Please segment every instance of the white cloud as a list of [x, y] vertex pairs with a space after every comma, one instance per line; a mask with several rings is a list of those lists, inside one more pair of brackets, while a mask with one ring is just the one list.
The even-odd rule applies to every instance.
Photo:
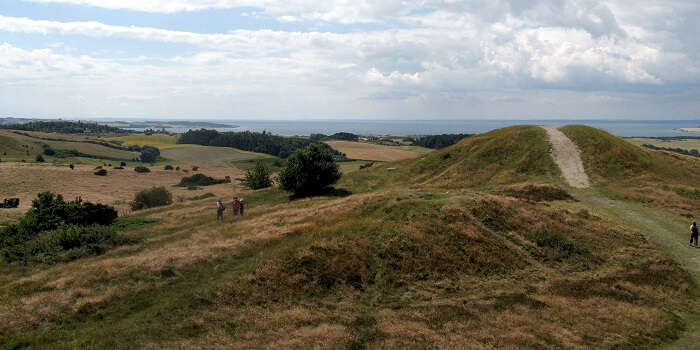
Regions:
[[145, 114], [166, 111], [195, 114], [200, 107], [209, 115], [230, 116], [254, 114], [327, 116], [337, 114], [361, 116], [371, 115], [457, 116], [529, 111], [542, 113], [542, 106], [556, 106], [578, 114], [582, 109], [594, 114], [618, 110], [631, 115], [639, 110], [625, 109], [631, 100], [642, 106], [663, 98], [680, 99], [684, 115], [691, 115], [698, 99], [678, 94], [679, 90], [696, 91], [700, 82], [700, 40], [697, 35], [700, 6], [693, 1], [671, 0], [653, 4], [643, 1], [544, 0], [531, 2], [512, 0], [477, 1], [425, 0], [356, 1], [332, 0], [323, 3], [307, 0], [280, 1], [257, 0], [161, 1], [31, 0], [164, 13], [251, 6], [282, 22], [292, 22], [302, 27], [309, 21], [348, 23], [382, 22], [390, 29], [354, 30], [346, 33], [260, 30], [235, 30], [215, 35], [139, 26], [110, 25], [98, 22], [61, 22], [0, 15], [0, 31], [45, 35], [53, 43], [69, 41], [61, 36], [114, 38], [190, 45], [175, 57], [144, 57], [141, 53], [131, 58], [114, 59], [108, 55], [82, 55], [53, 44], [44, 50], [21, 49], [22, 42], [0, 45], [0, 87], [14, 87], [0, 90], [0, 105], [8, 101], [8, 96], [22, 97], [41, 90], [43, 95], [71, 98], [72, 91], [79, 91], [82, 98], [71, 106], [93, 114]]

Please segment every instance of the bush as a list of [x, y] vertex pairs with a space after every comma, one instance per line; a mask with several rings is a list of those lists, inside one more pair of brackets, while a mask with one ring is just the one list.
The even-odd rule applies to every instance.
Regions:
[[138, 166], [134, 168], [134, 172], [135, 171], [138, 173], [146, 173], [150, 172], [150, 169], [146, 167], [142, 166]]
[[174, 169], [173, 166], [169, 165], [165, 165], [164, 168], [164, 170], [172, 170]]
[[72, 171], [75, 167], [73, 164], [70, 164], [69, 167]]
[[74, 260], [82, 257], [101, 254], [108, 249], [119, 245], [133, 243], [133, 239], [119, 235], [113, 227], [99, 225], [84, 227], [73, 225], [66, 225], [41, 235], [35, 240], [14, 246], [5, 252], [5, 256], [8, 262], [33, 260], [44, 263], [51, 263]]
[[41, 154], [39, 154], [35, 157], [35, 161], [38, 162], [45, 162], [45, 160]]
[[143, 146], [141, 149], [141, 153], [140, 158], [141, 162], [149, 163], [153, 163], [157, 161], [158, 157], [160, 156], [160, 152], [158, 148], [150, 146]]
[[103, 169], [103, 166], [98, 166], [93, 169], [95, 170]]
[[125, 168], [121, 166], [117, 167], [115, 167], [112, 169], [118, 170], [122, 170]]
[[272, 174], [271, 170], [262, 162], [258, 161], [253, 169], [247, 171], [244, 179], [240, 181], [247, 187], [254, 190], [265, 188], [272, 186], [271, 174]]
[[94, 175], [101, 176], [106, 176], [108, 174], [107, 170], [104, 169], [100, 169], [96, 171], [95, 170]]
[[188, 185], [187, 190], [198, 190], [201, 189], [197, 186], [189, 186]]
[[161, 206], [168, 205], [173, 202], [172, 198], [172, 194], [164, 187], [153, 187], [153, 188], [140, 191], [135, 196], [134, 201], [131, 202], [131, 210], [138, 210]]
[[121, 162], [120, 163], [120, 167], [126, 167], [127, 165], [127, 163], [123, 161]]
[[16, 245], [32, 239], [41, 232], [54, 230], [63, 225], [78, 225], [82, 226], [97, 225], [110, 225], [118, 216], [117, 212], [113, 207], [101, 204], [95, 204], [79, 200], [66, 202], [61, 195], [55, 195], [50, 192], [39, 193], [38, 198], [32, 201], [32, 207], [18, 223], [6, 227], [0, 230], [0, 248]]
[[199, 173], [188, 177], [182, 178], [180, 182], [177, 186], [183, 187], [198, 186], [207, 186], [225, 183], [227, 183], [227, 179], [217, 179], [207, 176], [203, 174]]
[[197, 166], [193, 166], [192, 169], [192, 171], [198, 171], [199, 169], [199, 167]]
[[333, 184], [337, 182], [341, 175], [332, 153], [328, 151], [324, 148], [315, 144], [312, 144], [296, 152], [289, 157], [286, 167], [280, 172], [279, 179], [280, 184], [284, 190], [293, 192], [295, 196], [306, 196], [321, 193]]
[[43, 145], [43, 151], [44, 155], [51, 156], [55, 155], [56, 153], [57, 152], [48, 145]]

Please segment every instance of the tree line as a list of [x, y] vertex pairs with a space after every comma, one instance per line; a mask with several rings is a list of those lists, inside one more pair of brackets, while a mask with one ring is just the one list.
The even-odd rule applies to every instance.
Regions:
[[450, 146], [455, 144], [465, 138], [472, 136], [471, 134], [444, 134], [440, 135], [431, 135], [414, 138], [409, 139], [412, 141], [412, 145], [424, 147], [434, 149], [438, 149]]
[[76, 134], [124, 134], [129, 132], [129, 131], [122, 129], [92, 122], [57, 121], [35, 121], [23, 124], [3, 125], [2, 128], [7, 129], [53, 133]]
[[700, 157], [700, 153], [697, 149], [685, 150], [687, 149], [677, 148], [671, 148], [655, 146], [650, 144], [644, 144], [641, 146], [651, 149], [655, 150], [659, 150], [671, 152], [686, 155], [696, 157]]
[[215, 130], [203, 129], [198, 130], [191, 130], [181, 135], [177, 142], [180, 144], [194, 144], [206, 146], [231, 147], [247, 151], [269, 154], [282, 158], [286, 158], [296, 151], [305, 147], [311, 144], [317, 144], [326, 149], [335, 155], [340, 155], [340, 152], [333, 150], [328, 146], [313, 140], [296, 137], [284, 137], [263, 132], [261, 133], [248, 131], [240, 132], [219, 132]]

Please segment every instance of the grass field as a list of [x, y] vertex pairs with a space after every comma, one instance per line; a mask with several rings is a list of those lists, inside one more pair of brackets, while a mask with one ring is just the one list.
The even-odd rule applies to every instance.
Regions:
[[154, 135], [136, 134], [132, 135], [102, 138], [106, 141], [120, 141], [124, 146], [137, 145], [141, 146], [148, 145], [156, 147], [162, 150], [173, 148], [185, 147], [188, 145], [181, 145], [177, 144], [177, 136], [173, 135], [153, 134]]
[[193, 164], [209, 164], [225, 166], [229, 165], [232, 161], [239, 161], [259, 159], [269, 158], [271, 156], [249, 152], [241, 151], [233, 148], [223, 147], [211, 147], [191, 145], [178, 145], [182, 147], [171, 148], [167, 148], [161, 151], [161, 155], [166, 158]]
[[[124, 232], [138, 243], [107, 251], [101, 255], [53, 265], [0, 264], [0, 348], [124, 348], [413, 349], [656, 349], [680, 336], [684, 328], [697, 328], [692, 315], [697, 311], [698, 284], [682, 266], [697, 268], [697, 258], [677, 243], [688, 218], [675, 208], [667, 209], [657, 202], [612, 199], [605, 188], [570, 191], [577, 200], [528, 200], [503, 195], [497, 189], [517, 183], [562, 184], [549, 154], [544, 130], [534, 127], [513, 127], [470, 138], [455, 146], [422, 157], [351, 171], [364, 162], [340, 163], [345, 174], [338, 187], [350, 193], [341, 197], [321, 196], [291, 201], [286, 193], [276, 188], [255, 191], [243, 190], [237, 183], [204, 188], [215, 193], [215, 198], [180, 202], [134, 214], [158, 220], [156, 224]], [[95, 177], [87, 166], [76, 169], [2, 162], [0, 172], [13, 175], [0, 184], [0, 194], [33, 192], [48, 187], [72, 196], [83, 191], [85, 199], [122, 203], [130, 192], [157, 181], [183, 196], [192, 192], [170, 186], [183, 174], [159, 169], [149, 174], [124, 174]], [[591, 131], [574, 128], [569, 131], [590, 142], [581, 146], [587, 164], [596, 165], [587, 153], [611, 147], [604, 157], [633, 159], [624, 152], [641, 152], [640, 159], [649, 154]], [[223, 222], [214, 221], [214, 200], [221, 197], [229, 208], [232, 194], [246, 199], [246, 217], [232, 217], [228, 209]], [[229, 174], [235, 179], [242, 171], [203, 163], [201, 172], [217, 177]], [[616, 175], [613, 169], [597, 167], [595, 173]], [[649, 174], [668, 166], [644, 167]], [[390, 177], [383, 186], [366, 185]], [[680, 346], [697, 344], [684, 337]], [[671, 254], [684, 254], [680, 265]], [[649, 156], [661, 163], [670, 158]]]
[[653, 139], [643, 138], [632, 138], [626, 140], [640, 146], [644, 144], [650, 144], [658, 147], [675, 148], [679, 148], [687, 150], [695, 149], [700, 150], [700, 139], [690, 139], [668, 140]]
[[347, 141], [327, 141], [326, 143], [334, 149], [346, 154], [348, 158], [352, 159], [361, 160], [388, 161], [395, 161], [407, 159], [418, 158], [427, 151], [418, 152], [416, 147], [410, 146], [399, 146], [395, 147], [379, 145], [370, 143], [355, 142]]

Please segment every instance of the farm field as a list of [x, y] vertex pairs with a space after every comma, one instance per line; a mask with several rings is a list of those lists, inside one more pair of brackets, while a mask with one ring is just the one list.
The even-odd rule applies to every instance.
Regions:
[[658, 139], [642, 138], [629, 138], [628, 141], [640, 146], [644, 144], [650, 144], [658, 147], [675, 148], [679, 148], [688, 150], [695, 149], [700, 150], [700, 139], [689, 139], [667, 140]]
[[260, 159], [268, 158], [271, 156], [251, 152], [247, 152], [227, 147], [212, 147], [192, 145], [178, 145], [182, 147], [172, 148], [167, 148], [161, 151], [161, 156], [170, 159], [195, 164], [209, 164], [214, 165], [227, 166], [234, 161], [238, 161]]
[[[0, 215], [6, 215], [16, 216], [27, 210], [38, 193], [48, 191], [63, 195], [68, 200], [80, 196], [85, 200], [113, 205], [122, 210], [128, 208], [128, 202], [132, 200], [135, 193], [140, 190], [156, 186], [166, 186], [173, 194], [173, 200], [178, 196], [190, 197], [209, 192], [218, 193], [230, 193], [232, 186], [238, 186], [238, 183], [202, 187], [198, 190], [190, 190], [180, 187], [174, 187], [183, 177], [193, 175], [193, 171], [186, 172], [173, 170], [167, 171], [161, 166], [148, 167], [152, 170], [148, 173], [137, 173], [130, 167], [120, 170], [104, 167], [109, 172], [107, 176], [94, 176], [94, 166], [78, 165], [72, 170], [66, 166], [58, 166], [47, 164], [31, 164], [3, 162], [0, 166], [0, 198], [16, 197], [20, 198], [20, 209], [3, 209]], [[240, 177], [241, 172], [234, 169], [207, 165], [203, 163], [198, 172], [217, 178], [223, 178], [227, 176], [234, 178]]]
[[411, 147], [409, 146], [401, 146], [397, 147], [358, 142], [346, 141], [329, 141], [324, 142], [334, 149], [344, 153], [351, 159], [362, 160], [387, 161], [395, 161], [416, 158], [427, 152], [419, 152], [415, 151], [415, 148], [403, 149], [398, 147]]
[[173, 135], [153, 134], [154, 135], [136, 134], [131, 135], [101, 138], [105, 141], [116, 141], [121, 142], [123, 146], [137, 145], [141, 146], [148, 145], [156, 147], [162, 150], [173, 148], [185, 147], [186, 145], [177, 144], [177, 136]]

